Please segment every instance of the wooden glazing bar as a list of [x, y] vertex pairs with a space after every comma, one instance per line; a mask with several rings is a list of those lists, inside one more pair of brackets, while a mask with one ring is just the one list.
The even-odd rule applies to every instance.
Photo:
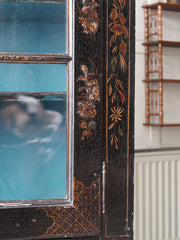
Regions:
[[[48, 0], [33, 0], [33, 2], [40, 3], [50, 3], [54, 2], [61, 3], [65, 3], [68, 1], [66, 0], [52, 0], [54, 1]], [[29, 2], [29, 0], [21, 0], [18, 2]], [[7, 0], [10, 2], [15, 2], [18, 0]], [[0, 0], [0, 2], [4, 1], [5, 0]]]
[[67, 54], [49, 54], [27, 53], [2, 53], [1, 51], [0, 56], [0, 62], [9, 62], [14, 63], [12, 62], [24, 63], [28, 62], [33, 63], [39, 63], [37, 62], [46, 63], [63, 63], [65, 64], [71, 61], [73, 59]]
[[[163, 83], [161, 82], [159, 82], [159, 123], [162, 124], [163, 124]], [[159, 43], [158, 46], [158, 64], [159, 74], [159, 78], [161, 79], [163, 78], [163, 74], [162, 59], [162, 43]], [[158, 5], [158, 40], [161, 41], [162, 39], [162, 6], [160, 5]]]
[[65, 92], [0, 92], [0, 100], [2, 101], [6, 101], [17, 100], [19, 95], [21, 95], [30, 96], [35, 98], [39, 100], [47, 100], [49, 101], [54, 100], [62, 100], [66, 99], [67, 93]]
[[[146, 115], [145, 113], [146, 119], [146, 123], [149, 124], [150, 120], [149, 99], [149, 82], [147, 82], [145, 86], [146, 103]], [[149, 46], [146, 46], [145, 49], [145, 78], [148, 79], [149, 79], [149, 55], [148, 57], [149, 53], [148, 54], [149, 50]], [[148, 42], [149, 38], [148, 40], [148, 10], [146, 7], [145, 10], [144, 16], [145, 22], [145, 42]]]

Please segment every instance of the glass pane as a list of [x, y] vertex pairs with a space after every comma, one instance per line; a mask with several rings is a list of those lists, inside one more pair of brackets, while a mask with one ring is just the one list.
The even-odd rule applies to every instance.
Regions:
[[0, 1], [0, 52], [8, 52], [45, 53], [66, 53], [66, 2], [29, 2], [7, 1]]
[[50, 199], [65, 198], [67, 190], [67, 182], [66, 173], [67, 169], [66, 152], [66, 93], [60, 93], [59, 96], [53, 97], [47, 97], [40, 101], [34, 97], [25, 95], [19, 95], [12, 100], [8, 100], [0, 101], [0, 164], [0, 201], [42, 199]]
[[45, 92], [49, 91], [54, 92], [52, 91], [58, 92], [62, 92], [66, 91], [66, 65], [64, 64], [25, 64], [17, 63], [19, 64], [7, 63], [0, 63], [0, 91], [6, 91], [4, 92], [11, 91], [9, 92], [16, 91], [41, 92], [39, 91]]

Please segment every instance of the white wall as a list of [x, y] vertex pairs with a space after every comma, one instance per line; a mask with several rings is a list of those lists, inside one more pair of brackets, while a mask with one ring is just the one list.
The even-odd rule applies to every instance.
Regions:
[[[171, 147], [175, 147], [180, 146], [180, 127], [151, 127], [143, 126], [143, 123], [145, 123], [145, 85], [142, 81], [144, 78], [144, 47], [141, 45], [144, 40], [144, 10], [141, 8], [143, 0], [136, 0], [136, 59], [135, 100], [135, 149], [147, 149], [152, 148]], [[180, 123], [180, 83], [165, 83], [164, 86], [164, 123]], [[164, 78], [180, 79], [180, 48], [164, 48], [163, 55], [163, 62]], [[180, 41], [180, 13], [164, 11], [163, 14], [163, 39], [165, 40]]]

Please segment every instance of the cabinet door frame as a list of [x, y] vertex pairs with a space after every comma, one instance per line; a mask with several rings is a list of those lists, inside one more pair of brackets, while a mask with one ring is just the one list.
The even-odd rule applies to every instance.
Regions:
[[[75, 38], [74, 53], [74, 165], [73, 204], [68, 206], [45, 206], [41, 207], [0, 209], [0, 237], [3, 239], [79, 239], [90, 239], [94, 240], [105, 239], [133, 239], [133, 232], [132, 228], [133, 220], [133, 168], [134, 118], [134, 0], [101, 0], [89, 1], [73, 0], [74, 8], [74, 40]], [[120, 93], [117, 101], [112, 101], [112, 96], [115, 91], [115, 84], [110, 85], [110, 74], [116, 73], [119, 80], [119, 89]], [[122, 36], [121, 41], [117, 47], [120, 51], [124, 59], [118, 57], [112, 47], [112, 35], [118, 38]], [[113, 141], [111, 132], [116, 124], [118, 136], [113, 135]], [[121, 60], [126, 65], [126, 69], [119, 68]], [[88, 22], [87, 15], [91, 13], [93, 21]], [[115, 121], [117, 114], [119, 114], [119, 120]], [[123, 175], [123, 179], [118, 177]], [[115, 124], [112, 125], [114, 118]], [[119, 21], [117, 24], [113, 21]], [[122, 185], [118, 183], [122, 181]]]

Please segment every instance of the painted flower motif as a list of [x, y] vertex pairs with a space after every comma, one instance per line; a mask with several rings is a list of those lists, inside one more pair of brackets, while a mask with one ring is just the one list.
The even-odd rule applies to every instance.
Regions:
[[99, 88], [95, 87], [94, 87], [92, 93], [93, 91], [93, 93], [95, 96], [99, 96], [100, 95], [100, 91]]
[[81, 70], [83, 74], [78, 77], [77, 81], [81, 81], [82, 82], [78, 90], [80, 93], [80, 98], [85, 100], [79, 100], [78, 105], [77, 112], [82, 119], [80, 123], [80, 127], [83, 129], [81, 137], [81, 140], [84, 140], [85, 138], [89, 138], [93, 136], [93, 131], [95, 131], [96, 127], [96, 123], [93, 119], [95, 118], [97, 114], [96, 110], [96, 106], [95, 104], [100, 101], [100, 96], [99, 83], [97, 79], [96, 80], [97, 71], [94, 64], [90, 58], [88, 59], [90, 60], [92, 67], [91, 66], [91, 71], [90, 73], [86, 65], [81, 65]]
[[78, 108], [77, 112], [80, 116], [81, 117], [85, 119], [90, 118], [90, 119], [95, 117], [96, 116], [96, 112], [95, 105], [91, 103], [84, 101], [80, 101], [78, 104]]
[[88, 72], [88, 68], [84, 65], [81, 65], [81, 69], [83, 73], [87, 76]]
[[93, 85], [92, 81], [86, 81], [86, 86], [91, 87]]
[[92, 82], [92, 83], [94, 86], [98, 86], [99, 84], [97, 79], [93, 79]]
[[98, 14], [98, 10], [99, 4], [97, 4], [95, 0], [82, 0], [83, 6], [81, 10], [79, 4], [78, 7], [80, 16], [79, 19], [79, 23], [81, 23], [83, 28], [83, 32], [87, 34], [87, 35], [90, 34], [91, 36], [98, 31], [98, 27], [100, 22]]
[[110, 115], [110, 119], [111, 118], [113, 122], [118, 123], [116, 122], [121, 121], [122, 115], [123, 110], [124, 111], [121, 107], [117, 107], [113, 106], [115, 107], [111, 108], [112, 114]]
[[90, 31], [93, 32], [97, 32], [98, 28], [98, 24], [94, 22], [93, 21], [90, 25]]
[[87, 123], [85, 121], [81, 121], [80, 126], [81, 128], [86, 129], [87, 129]]
[[89, 97], [88, 97], [91, 102], [92, 102], [96, 99], [95, 98], [94, 94], [89, 94]]
[[115, 24], [111, 29], [110, 27], [110, 31], [117, 35], [122, 35], [127, 32], [127, 28], [124, 26], [119, 24]]
[[88, 125], [91, 129], [95, 130], [96, 128], [96, 122], [94, 121], [90, 121]]
[[91, 11], [90, 7], [88, 6], [84, 6], [81, 10], [82, 13], [86, 15]]

